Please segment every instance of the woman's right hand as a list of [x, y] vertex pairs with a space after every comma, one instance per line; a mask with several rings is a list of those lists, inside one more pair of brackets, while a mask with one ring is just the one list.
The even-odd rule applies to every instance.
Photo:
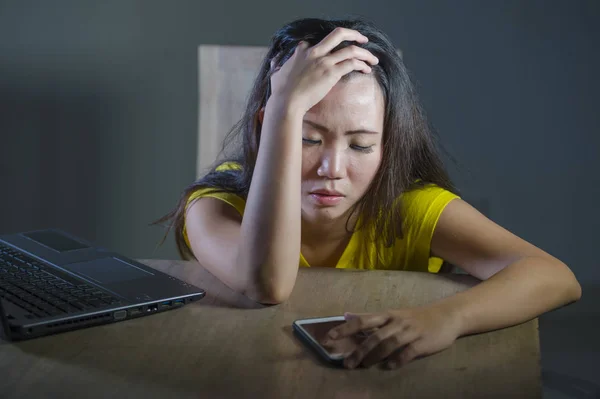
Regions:
[[337, 82], [345, 75], [353, 71], [360, 71], [364, 73], [371, 73], [371, 65], [376, 65], [379, 60], [370, 52], [363, 48], [353, 45], [344, 48], [333, 53], [330, 52], [343, 41], [354, 41], [360, 43], [366, 43], [368, 39], [357, 31], [344, 28], [336, 28], [320, 42], [311, 48], [307, 42], [301, 41], [296, 48], [294, 53], [271, 78], [271, 91], [274, 96], [303, 115], [311, 108], [324, 98]]

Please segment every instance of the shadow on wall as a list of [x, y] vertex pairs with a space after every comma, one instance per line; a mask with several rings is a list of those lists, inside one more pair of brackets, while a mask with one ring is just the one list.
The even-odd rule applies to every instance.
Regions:
[[4, 185], [0, 202], [0, 234], [51, 227], [57, 227], [95, 241], [98, 211], [102, 197], [102, 188], [99, 183], [101, 168], [100, 162], [103, 140], [119, 107], [101, 88], [82, 84], [74, 79], [58, 79], [48, 76], [34, 78], [22, 75], [11, 78], [4, 74], [0, 87], [0, 98], [2, 143], [0, 147], [0, 177]]

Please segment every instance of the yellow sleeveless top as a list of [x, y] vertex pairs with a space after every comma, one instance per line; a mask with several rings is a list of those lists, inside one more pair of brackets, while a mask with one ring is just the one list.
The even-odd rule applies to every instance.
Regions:
[[[403, 226], [404, 238], [396, 240], [391, 247], [380, 246], [379, 254], [375, 245], [368, 237], [365, 231], [360, 229], [354, 232], [336, 267], [346, 269], [367, 269], [419, 271], [437, 273], [441, 267], [444, 260], [434, 257], [430, 257], [430, 243], [438, 220], [443, 210], [450, 201], [459, 197], [453, 193], [436, 185], [430, 184], [402, 194], [401, 199], [403, 214]], [[220, 192], [213, 188], [203, 188], [193, 192], [187, 202], [188, 206], [197, 199], [205, 197], [215, 198], [223, 201], [232, 206], [243, 216], [245, 207], [245, 200], [235, 194]], [[237, 164], [226, 163], [218, 167], [216, 171], [240, 168]], [[311, 267], [300, 253], [299, 267]], [[184, 223], [183, 234], [186, 244], [191, 248]]]

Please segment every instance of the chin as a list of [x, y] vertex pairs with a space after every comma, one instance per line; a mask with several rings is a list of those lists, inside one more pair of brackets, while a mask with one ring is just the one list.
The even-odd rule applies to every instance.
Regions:
[[347, 210], [340, 207], [321, 207], [309, 206], [311, 207], [304, 208], [302, 213], [305, 220], [311, 222], [329, 222], [344, 216]]

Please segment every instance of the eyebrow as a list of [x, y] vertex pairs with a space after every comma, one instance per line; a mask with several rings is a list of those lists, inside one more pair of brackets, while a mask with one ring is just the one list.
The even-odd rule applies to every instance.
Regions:
[[[303, 123], [305, 123], [311, 126], [316, 129], [321, 131], [325, 133], [331, 133], [331, 131], [326, 127], [317, 123], [313, 122], [309, 120], [303, 120]], [[379, 134], [379, 132], [363, 129], [358, 129], [354, 130], [350, 130], [345, 132], [345, 135], [364, 134]]]

